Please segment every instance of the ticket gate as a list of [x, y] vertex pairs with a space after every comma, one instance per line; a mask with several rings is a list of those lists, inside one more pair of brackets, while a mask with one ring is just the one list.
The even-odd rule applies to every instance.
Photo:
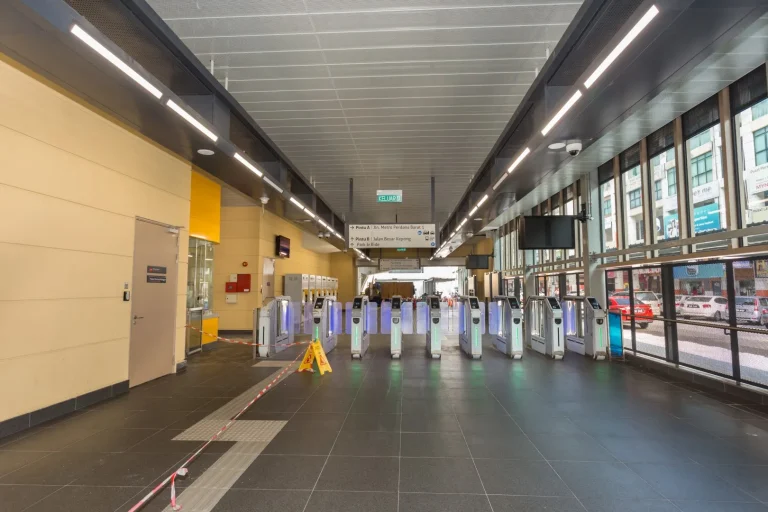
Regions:
[[368, 330], [367, 313], [369, 300], [367, 296], [356, 296], [353, 300], [351, 312], [351, 357], [354, 359], [362, 359], [369, 347], [370, 337]]
[[439, 298], [435, 296], [430, 296], [427, 301], [428, 307], [428, 323], [426, 333], [426, 348], [427, 352], [433, 359], [437, 359], [441, 358], [442, 349], [441, 328], [441, 306]]
[[599, 360], [605, 360], [607, 356], [608, 344], [608, 334], [607, 315], [605, 309], [603, 309], [595, 297], [586, 297], [585, 307], [584, 311], [585, 315], [585, 336], [584, 343], [586, 355], [590, 356], [594, 359]]
[[313, 324], [312, 337], [313, 341], [319, 340], [325, 352], [329, 353], [336, 347], [337, 341], [337, 334], [333, 320], [333, 300], [322, 297], [317, 297], [314, 302], [313, 311], [312, 310]]
[[521, 359], [523, 355], [523, 311], [517, 297], [500, 296], [493, 299], [497, 303], [498, 315], [498, 332], [495, 333], [494, 346], [503, 353], [514, 359]]
[[481, 324], [483, 317], [477, 297], [470, 296], [468, 297], [463, 297], [461, 305], [463, 310], [461, 313], [460, 326], [460, 347], [466, 354], [474, 359], [480, 359], [482, 356], [482, 345]]
[[391, 357], [398, 360], [401, 356], [402, 350], [402, 296], [393, 296], [390, 301], [391, 305], [391, 312], [390, 345]]
[[563, 318], [560, 303], [556, 297], [548, 296], [530, 296], [524, 310], [526, 315], [526, 343], [534, 350], [557, 360], [562, 359], [565, 351]]
[[269, 299], [262, 307], [254, 310], [254, 323], [257, 327], [253, 333], [254, 342], [259, 345], [254, 347], [254, 352], [258, 352], [258, 357], [270, 357], [283, 350], [294, 341], [294, 334], [290, 308], [291, 304], [291, 298], [286, 296], [280, 296]]

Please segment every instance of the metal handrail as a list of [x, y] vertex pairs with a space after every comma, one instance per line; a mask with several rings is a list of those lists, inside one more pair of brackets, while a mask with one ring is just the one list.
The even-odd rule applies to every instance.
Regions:
[[[768, 330], [764, 330], [746, 327], [733, 326], [729, 324], [724, 325], [713, 322], [688, 320], [684, 320], [670, 319], [662, 317], [654, 316], [653, 319], [665, 322], [698, 326], [728, 330], [733, 330], [738, 332], [742, 332], [758, 334], [768, 335]], [[620, 313], [623, 317], [638, 318], [648, 320], [648, 316], [641, 316], [633, 314], [629, 314]]]
[[761, 234], [766, 234], [768, 230], [765, 225], [759, 225], [740, 229], [700, 235], [693, 237], [662, 242], [647, 245], [609, 251], [600, 253], [590, 254], [590, 260], [595, 261], [603, 258], [663, 249], [681, 247], [696, 244], [709, 242], [729, 240], [737, 238]]

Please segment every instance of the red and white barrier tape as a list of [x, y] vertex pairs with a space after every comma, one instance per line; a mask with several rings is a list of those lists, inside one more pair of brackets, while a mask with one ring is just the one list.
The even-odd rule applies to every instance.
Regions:
[[[205, 332], [198, 328], [190, 325], [187, 325], [186, 327], [193, 330], [197, 331], [204, 335], [214, 338], [218, 341], [221, 341], [227, 343], [243, 345], [248, 346], [267, 346], [267, 344], [262, 344], [233, 339], [225, 338], [209, 333]], [[286, 348], [292, 346], [309, 344], [312, 341], [303, 341], [301, 342], [297, 342], [285, 345], [281, 345], [281, 347]]]
[[239, 412], [234, 416], [215, 434], [195, 452], [175, 471], [165, 479], [127, 512], [135, 512], [140, 509], [145, 505], [166, 486], [172, 482], [171, 495], [171, 506], [173, 510], [181, 510], [181, 505], [176, 504], [175, 487], [175, 479], [177, 475], [184, 476], [188, 473], [188, 467], [211, 443], [215, 441], [243, 414], [258, 400], [271, 389], [274, 385], [304, 354], [301, 351], [294, 360], [289, 364], [265, 387]]

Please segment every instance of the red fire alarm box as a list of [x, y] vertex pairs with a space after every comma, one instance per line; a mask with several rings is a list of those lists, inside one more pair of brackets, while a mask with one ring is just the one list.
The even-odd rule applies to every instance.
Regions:
[[251, 274], [237, 274], [236, 291], [242, 293], [246, 293], [250, 292], [251, 286]]
[[237, 291], [237, 283], [235, 282], [227, 282], [225, 285], [225, 289], [226, 293], [236, 293]]

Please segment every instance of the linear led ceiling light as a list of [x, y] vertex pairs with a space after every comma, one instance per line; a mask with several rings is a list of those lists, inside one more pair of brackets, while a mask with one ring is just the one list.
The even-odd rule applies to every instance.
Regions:
[[334, 231], [333, 234], [337, 237], [342, 240], [344, 240], [344, 237], [337, 232]]
[[530, 153], [530, 149], [526, 147], [523, 151], [514, 161], [510, 166], [508, 169], [507, 173], [512, 173], [519, 165]]
[[489, 197], [487, 194], [478, 202], [477, 207], [477, 208], [481, 207], [488, 199]]
[[305, 207], [304, 210], [304, 211], [310, 218], [314, 219], [316, 216], [310, 209]]
[[469, 213], [469, 216], [475, 215], [474, 214], [479, 208], [479, 206], [475, 206]]
[[304, 210], [305, 209], [304, 205], [300, 202], [294, 197], [290, 197], [290, 202], [297, 206], [300, 210]]
[[261, 178], [264, 174], [260, 171], [240, 154], [235, 152], [234, 158], [247, 168]]
[[190, 124], [214, 142], [218, 141], [218, 136], [215, 134], [196, 119], [185, 110], [175, 103], [173, 100], [169, 99], [166, 104], [170, 108]]
[[507, 177], [508, 176], [508, 172], [504, 172], [501, 177], [493, 187], [493, 190], [496, 190]]
[[272, 181], [266, 177], [263, 177], [263, 180], [280, 193], [284, 192], [282, 191], [284, 190]]
[[582, 96], [581, 91], [577, 91], [573, 95], [559, 111], [555, 115], [547, 124], [542, 131], [541, 130], [542, 135], [547, 135], [552, 128], [561, 120], [568, 111]]
[[590, 88], [594, 83], [644, 29], [645, 29], [660, 11], [654, 4], [635, 25], [603, 61], [584, 83], [586, 88]]
[[320, 223], [323, 227], [328, 228], [330, 227], [321, 219], [318, 219], [319, 225]]
[[109, 50], [90, 35], [78, 25], [73, 25], [70, 32], [98, 53], [140, 85], [157, 99], [162, 98], [162, 92]]

